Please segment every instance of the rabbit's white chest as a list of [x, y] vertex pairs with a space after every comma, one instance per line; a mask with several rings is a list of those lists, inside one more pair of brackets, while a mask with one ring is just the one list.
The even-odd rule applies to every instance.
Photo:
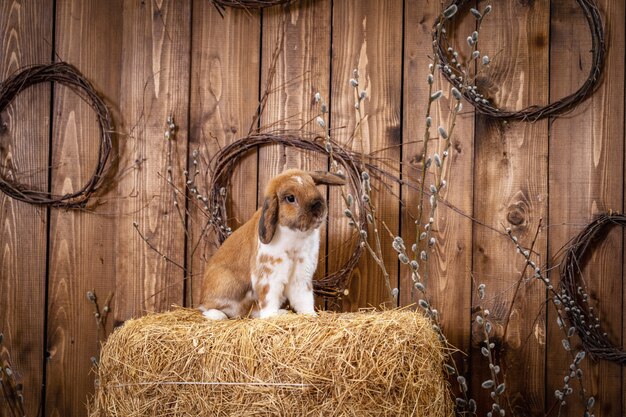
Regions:
[[317, 266], [320, 240], [320, 232], [318, 228], [308, 232], [293, 230], [283, 226], [279, 226], [276, 231], [273, 240], [268, 244], [259, 243], [256, 262], [257, 268], [252, 274], [252, 284], [255, 289], [262, 318], [266, 309], [275, 310], [286, 300], [299, 312], [314, 313], [313, 306], [312, 278]]
[[287, 275], [282, 277], [287, 283], [299, 277], [312, 277], [316, 269], [320, 242], [320, 232], [319, 228], [308, 232], [304, 232], [290, 229], [284, 226], [279, 226], [276, 231], [273, 240], [268, 244], [259, 243], [259, 247], [256, 261], [260, 264], [274, 263], [276, 265], [284, 264], [281, 270], [289, 269]]

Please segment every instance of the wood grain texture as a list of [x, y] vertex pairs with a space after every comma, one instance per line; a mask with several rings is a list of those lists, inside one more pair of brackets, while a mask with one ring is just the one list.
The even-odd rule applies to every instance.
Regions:
[[[493, 341], [504, 350], [500, 357], [506, 389], [504, 404], [508, 414], [522, 416], [541, 415], [544, 408], [545, 313], [543, 306], [546, 290], [542, 283], [522, 276], [524, 261], [508, 238], [487, 228], [476, 225], [474, 229], [474, 249], [473, 270], [476, 284], [486, 284], [486, 298], [482, 301], [475, 297], [474, 304], [490, 310], [494, 329], [492, 333]], [[480, 116], [476, 119], [474, 189], [474, 211], [476, 219], [503, 233], [505, 227], [510, 227], [523, 246], [530, 247], [541, 219], [547, 216], [547, 183], [548, 131], [547, 121], [506, 124]], [[549, 33], [550, 2], [546, 0], [530, 2], [507, 2], [494, 5], [493, 12], [484, 20], [477, 47], [492, 58], [489, 70], [478, 79], [478, 83], [488, 87], [488, 94], [497, 106], [512, 109], [520, 109], [533, 104], [544, 105], [548, 103]], [[492, 401], [487, 390], [481, 388], [481, 382], [489, 378], [489, 369], [479, 347], [482, 341], [481, 330], [473, 328], [472, 369], [472, 389], [481, 410], [490, 410]], [[534, 250], [538, 254], [534, 261], [540, 266], [546, 262], [546, 234], [539, 234]], [[516, 283], [523, 278], [518, 290]]]
[[[429, 261], [431, 278], [427, 284], [427, 292], [433, 305], [440, 313], [444, 331], [453, 345], [464, 351], [468, 350], [470, 335], [471, 271], [472, 255], [472, 220], [453, 211], [444, 204], [439, 204], [435, 226], [437, 243]], [[421, 179], [423, 144], [426, 109], [429, 99], [427, 77], [432, 54], [432, 25], [441, 10], [441, 5], [433, 3], [421, 8], [421, 1], [409, 1], [405, 7], [405, 33], [403, 125], [403, 147], [402, 159], [403, 177], [413, 183]], [[448, 185], [441, 197], [470, 217], [472, 213], [473, 147], [474, 112], [471, 107], [466, 105], [466, 110], [457, 119], [446, 179]], [[406, 206], [402, 211], [402, 235], [406, 242], [413, 243], [416, 239], [415, 218], [419, 201], [419, 192], [405, 185], [401, 190]], [[446, 95], [437, 102], [433, 110], [434, 127], [431, 131], [434, 137], [437, 125], [449, 126], [450, 108], [456, 104], [449, 91], [451, 86], [443, 78], [433, 91], [442, 88]], [[408, 268], [402, 268], [400, 278], [400, 304], [405, 305], [417, 302], [417, 297], [411, 297], [413, 282]], [[454, 40], [456, 45], [462, 45], [467, 35], [475, 29], [475, 19], [468, 14], [459, 22], [455, 22]], [[437, 152], [434, 141], [429, 153]]]
[[[116, 259], [116, 308], [114, 312], [117, 322], [152, 311], [168, 309], [172, 303], [183, 304], [183, 271], [150, 249], [134, 229], [132, 222], [136, 222], [144, 235], [161, 253], [179, 264], [184, 264], [184, 226], [174, 205], [174, 190], [165, 181], [167, 168], [171, 167], [173, 172], [181, 173], [186, 165], [188, 124], [190, 56], [190, 1], [155, 0], [123, 3], [122, 45], [120, 111], [124, 115], [123, 131], [129, 134], [124, 139], [122, 166], [133, 167], [132, 171], [119, 182], [120, 213], [132, 216], [121, 216], [117, 234], [117, 250], [124, 255]], [[172, 115], [177, 126], [175, 139], [167, 141], [164, 137], [167, 118]], [[183, 179], [179, 176], [173, 181], [177, 188], [183, 189]]]
[[[27, 415], [36, 415], [40, 408], [42, 394], [45, 302], [47, 242], [47, 210], [16, 201], [0, 193], [0, 331], [4, 336], [4, 341], [0, 347], [0, 365], [10, 363], [17, 381], [23, 385], [24, 404]], [[16, 99], [0, 116], [0, 175], [7, 180], [19, 181], [44, 191], [48, 189], [50, 94], [50, 85], [38, 85], [23, 92]], [[50, 60], [52, 45], [53, 1], [5, 1], [0, 4], [0, 79], [3, 80], [22, 67]], [[11, 415], [5, 400], [0, 396], [0, 415]]]
[[[109, 293], [116, 291], [115, 266], [115, 233], [118, 221], [115, 217], [97, 215], [103, 212], [116, 213], [115, 196], [111, 194], [97, 197], [105, 204], [95, 208], [94, 212], [55, 210], [51, 211], [48, 310], [46, 416], [77, 416], [86, 415], [85, 403], [94, 390], [94, 375], [90, 372], [92, 367], [91, 357], [99, 357], [99, 333], [94, 314], [94, 307], [86, 297], [87, 291], [94, 290], [102, 308]], [[59, 58], [76, 66], [102, 95], [115, 103], [119, 99], [121, 38], [119, 30], [106, 23], [122, 19], [122, 1], [106, 3], [96, 1], [64, 0], [57, 2], [56, 17], [56, 53]], [[99, 145], [99, 130], [93, 110], [71, 90], [57, 85], [54, 90], [54, 104], [52, 158], [52, 191], [58, 194], [73, 192], [89, 179], [97, 162], [96, 150]], [[108, 66], [102, 65], [102, 57], [107, 57]]]
[[[397, 0], [369, 1], [342, 1], [333, 3], [333, 17], [332, 112], [331, 125], [337, 129], [334, 140], [352, 147], [355, 151], [368, 153], [378, 151], [377, 156], [388, 160], [392, 169], [399, 173], [400, 147], [402, 140], [402, 128], [400, 119], [402, 78], [402, 51], [403, 3]], [[349, 294], [344, 298], [343, 309], [350, 310], [366, 306], [376, 306], [389, 300], [390, 296], [379, 268], [369, 255], [364, 254], [355, 271]], [[341, 265], [352, 252], [352, 245], [348, 243], [353, 232], [343, 214], [344, 207], [336, 190], [331, 190], [331, 207], [329, 228], [337, 236], [330, 241], [328, 252], [334, 254], [329, 263], [330, 268]], [[377, 208], [379, 216], [394, 234], [399, 234], [399, 201], [386, 193], [373, 191], [373, 201]], [[361, 126], [361, 136], [349, 143], [350, 136], [354, 131], [357, 118], [353, 88], [349, 84], [354, 69], [358, 69], [360, 76], [360, 89], [366, 91], [368, 97], [362, 102], [367, 119]], [[380, 233], [386, 268], [390, 276], [391, 288], [398, 286], [398, 268], [397, 255], [391, 246], [391, 238], [380, 225]], [[392, 189], [395, 195], [399, 195], [399, 187], [393, 184]]]
[[[569, 117], [555, 120], [551, 126], [550, 167], [550, 247], [552, 257], [590, 221], [595, 214], [609, 210], [622, 211], [624, 182], [623, 174], [624, 152], [624, 2], [598, 1], [599, 6], [606, 17], [607, 51], [603, 82], [593, 96]], [[591, 63], [591, 41], [586, 21], [575, 2], [552, 2], [550, 89], [552, 98], [563, 97], [578, 88], [586, 79]], [[594, 250], [584, 274], [593, 306], [599, 315], [602, 326], [614, 343], [623, 346], [623, 265], [615, 261], [623, 257], [623, 235], [620, 230], [613, 230], [600, 246]], [[622, 401], [623, 391], [622, 369], [617, 365], [603, 361], [594, 362], [585, 358], [584, 365], [586, 389], [597, 399], [596, 416], [614, 416], [623, 415]], [[548, 344], [555, 347], [547, 352], [547, 406], [555, 400], [551, 393], [563, 386], [563, 378], [569, 371], [568, 366], [571, 360], [558, 345], [563, 337], [555, 323], [555, 314], [551, 309], [548, 324]], [[573, 394], [563, 412], [567, 415], [582, 415], [585, 409]]]
[[[417, 0], [305, 0], [261, 12], [227, 9], [223, 19], [208, 0], [40, 0], [0, 1], [0, 80], [22, 66], [51, 60], [55, 25], [57, 56], [82, 70], [114, 110], [120, 174], [93, 213], [52, 210], [47, 225], [47, 211], [14, 201], [0, 194], [0, 331], [6, 336], [0, 360], [10, 359], [24, 389], [27, 415], [36, 415], [44, 405], [49, 416], [82, 416], [93, 385], [90, 357], [97, 354], [97, 329], [86, 291], [94, 289], [101, 300], [115, 290], [108, 330], [130, 317], [168, 308], [172, 303], [192, 305], [200, 285], [183, 285], [183, 272], [150, 249], [133, 228], [133, 220], [154, 246], [174, 261], [190, 266], [196, 282], [214, 248], [203, 243], [191, 254], [203, 225], [196, 205], [189, 204], [188, 236], [174, 204], [174, 190], [164, 182], [169, 165], [177, 187], [183, 189], [183, 170], [193, 171], [194, 149], [200, 156], [199, 186], [208, 181], [207, 161], [219, 148], [247, 134], [257, 110], [259, 90], [271, 89], [259, 124], [266, 129], [320, 130], [312, 121], [319, 111], [312, 97], [318, 90], [331, 106], [333, 138], [345, 143], [356, 126], [353, 93], [348, 81], [357, 67], [362, 87], [367, 93], [363, 140], [350, 143], [354, 150], [377, 151], [405, 176], [416, 176], [421, 146], [431, 25], [442, 4]], [[474, 223], [440, 203], [437, 222], [438, 245], [431, 264], [434, 269], [427, 286], [452, 344], [470, 352], [467, 369], [483, 415], [491, 405], [480, 384], [486, 377], [486, 365], [471, 340], [470, 306], [479, 304], [471, 289], [479, 283], [488, 284], [484, 307], [492, 310], [496, 342], [503, 345], [508, 398], [507, 415], [541, 415], [553, 405], [555, 389], [560, 389], [569, 364], [551, 308], [544, 323], [544, 287], [531, 279], [521, 283], [505, 340], [501, 341], [503, 325], [524, 262], [509, 240], [489, 228], [511, 227], [524, 246], [530, 244], [541, 216], [545, 226], [535, 246], [537, 263], [546, 264], [597, 212], [624, 209], [624, 76], [626, 7], [619, 1], [598, 0], [607, 28], [607, 63], [601, 87], [573, 113], [549, 122], [500, 124], [476, 115], [467, 103], [457, 123], [446, 201], [485, 224]], [[575, 1], [534, 1], [495, 2], [481, 34], [480, 49], [492, 57], [491, 82], [481, 80], [498, 105], [514, 109], [553, 101], [576, 90], [587, 76], [591, 57], [588, 27]], [[0, 176], [18, 175], [25, 182], [47, 190], [49, 154], [53, 165], [50, 185], [56, 193], [77, 188], [92, 173], [98, 132], [94, 114], [77, 96], [61, 87], [54, 87], [52, 106], [50, 85], [39, 85], [24, 92], [0, 117]], [[268, 146], [241, 160], [229, 187], [229, 225], [234, 228], [252, 216], [267, 180], [285, 168], [327, 169], [327, 158]], [[594, 306], [614, 343], [622, 346], [625, 338], [623, 232], [615, 229], [595, 252], [585, 272]], [[597, 398], [596, 416], [617, 416], [626, 413], [625, 372], [616, 365], [585, 360], [585, 379], [589, 392]], [[338, 309], [352, 310], [388, 300], [380, 270], [366, 254], [355, 270], [351, 288]], [[330, 189], [327, 262], [319, 270], [338, 268], [352, 252], [352, 236], [337, 189]], [[407, 211], [387, 192], [375, 193], [376, 206], [389, 227], [411, 242], [415, 235], [409, 211], [415, 212], [417, 194], [405, 187], [401, 191], [409, 206]], [[399, 265], [386, 232], [380, 231], [393, 287], [399, 284], [401, 305], [410, 304], [411, 279]], [[455, 34], [462, 51], [475, 22], [465, 12]], [[448, 118], [448, 85], [443, 82], [444, 96], [434, 118], [436, 127]], [[574, 394], [560, 415], [583, 415], [582, 407]], [[178, 127], [175, 140], [165, 141], [166, 118], [172, 114]], [[271, 78], [272, 58], [279, 44], [281, 49]], [[42, 399], [43, 366], [47, 371], [47, 389]], [[46, 269], [49, 273], [48, 306], [45, 310]], [[48, 314], [48, 339], [44, 340], [44, 314]], [[0, 416], [9, 413], [0, 399]]]
[[[283, 7], [273, 7], [265, 10], [263, 16], [263, 32], [261, 80], [261, 95], [268, 91], [267, 102], [261, 116], [261, 130], [296, 130], [323, 134], [323, 130], [312, 120], [319, 114], [319, 105], [314, 102], [314, 93], [319, 92], [325, 100], [329, 101], [330, 47], [331, 2], [327, 0], [307, 0]], [[328, 158], [317, 153], [301, 151], [277, 145], [272, 145], [259, 148], [259, 160], [263, 162], [259, 167], [258, 196], [259, 207], [263, 204], [264, 190], [270, 179], [286, 169], [295, 168], [324, 171], [328, 169]], [[326, 227], [322, 226], [318, 268], [315, 276], [323, 276], [326, 270]], [[324, 302], [319, 298], [316, 303], [320, 308]]]
[[[247, 135], [258, 106], [258, 101], [261, 29], [259, 12], [229, 9], [223, 18], [210, 3], [204, 0], [197, 0], [193, 2], [192, 49], [200, 52], [192, 56], [191, 85], [190, 139], [189, 144], [190, 160], [189, 171], [193, 172], [193, 152], [197, 149], [200, 156], [199, 163], [206, 167], [206, 163], [221, 147]], [[257, 153], [255, 152], [241, 159], [232, 179], [229, 191], [229, 226], [234, 229], [249, 219], [256, 210], [257, 176]], [[203, 217], [195, 205], [190, 204], [190, 235], [187, 243], [188, 265], [192, 266], [191, 272], [194, 276], [187, 292], [191, 297], [187, 301], [190, 305], [199, 299], [200, 286], [204, 265], [215, 249], [211, 234], [206, 237], [194, 252], [204, 226]], [[198, 181], [203, 192], [208, 192], [209, 173], [202, 169]]]

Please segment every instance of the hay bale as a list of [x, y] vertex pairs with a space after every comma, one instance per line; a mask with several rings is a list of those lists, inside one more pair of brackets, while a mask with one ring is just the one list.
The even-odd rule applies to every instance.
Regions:
[[267, 416], [379, 416], [383, 415], [452, 416], [453, 409], [442, 367], [444, 351], [428, 320], [420, 314], [406, 310], [336, 314], [322, 311], [318, 318], [292, 314], [266, 320], [252, 319], [209, 321], [194, 310], [179, 309], [171, 312], [150, 315], [129, 321], [111, 335], [102, 350], [99, 368], [99, 386], [91, 408], [91, 416]]

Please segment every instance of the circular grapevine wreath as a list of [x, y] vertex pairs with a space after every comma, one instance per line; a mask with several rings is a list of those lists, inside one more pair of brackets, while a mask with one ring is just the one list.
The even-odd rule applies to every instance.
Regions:
[[[220, 244], [229, 236], [229, 229], [225, 220], [229, 218], [226, 205], [226, 194], [234, 169], [245, 155], [256, 150], [260, 146], [278, 144], [304, 151], [313, 152], [326, 156], [330, 156], [323, 141], [312, 140], [293, 135], [256, 134], [248, 137], [242, 138], [220, 149], [211, 159], [211, 170], [213, 174], [209, 186], [209, 203], [211, 208], [210, 215]], [[360, 244], [356, 244], [349, 259], [337, 270], [319, 279], [313, 281], [315, 294], [331, 298], [339, 298], [348, 287], [350, 277], [364, 249]], [[354, 190], [359, 190], [361, 182], [361, 156], [344, 148], [335, 142], [331, 141], [333, 157], [348, 179], [348, 185]], [[365, 229], [367, 220], [365, 208], [360, 198], [355, 198], [354, 203], [358, 208], [358, 215], [354, 218], [360, 231]], [[374, 179], [379, 179], [383, 174], [380, 169], [366, 161], [363, 165]]]
[[567, 248], [561, 273], [561, 289], [562, 297], [569, 305], [565, 309], [568, 318], [573, 327], [575, 327], [585, 349], [591, 355], [598, 358], [616, 362], [622, 365], [626, 365], [626, 352], [621, 348], [615, 347], [610, 341], [607, 334], [600, 329], [599, 320], [588, 305], [588, 297], [581, 282], [581, 275], [585, 260], [589, 259], [589, 252], [601, 242], [612, 228], [616, 226], [626, 227], [626, 215], [615, 213], [606, 213], [598, 216], [572, 241], [571, 245]]
[[220, 7], [246, 8], [253, 9], [258, 9], [276, 5], [289, 3], [295, 0], [209, 0], [214, 4]]
[[[601, 16], [597, 6], [594, 0], [576, 0], [588, 23], [592, 40], [592, 63], [590, 72], [585, 82], [577, 91], [570, 95], [545, 106], [533, 105], [521, 110], [506, 110], [495, 107], [491, 101], [483, 100], [476, 96], [477, 91], [463, 88], [461, 83], [457, 77], [453, 77], [453, 72], [443, 71], [444, 67], [450, 68], [455, 67], [451, 63], [451, 57], [448, 51], [450, 44], [446, 34], [447, 30], [438, 30], [437, 27], [446, 29], [452, 19], [443, 14], [438, 17], [435, 24], [433, 47], [441, 66], [441, 72], [447, 80], [461, 92], [468, 102], [472, 104], [478, 112], [495, 118], [509, 120], [534, 121], [544, 118], [558, 116], [572, 110], [593, 93], [600, 80], [605, 58], [605, 39]], [[453, 0], [446, 10], [456, 6], [459, 12], [472, 3], [468, 0]]]
[[223, 13], [227, 7], [233, 8], [248, 9], [261, 9], [277, 5], [283, 4], [287, 4], [292, 2], [295, 0], [209, 0], [223, 17]]
[[98, 160], [92, 176], [78, 191], [62, 195], [54, 195], [45, 191], [31, 189], [27, 186], [8, 179], [0, 175], [0, 191], [17, 200], [39, 205], [68, 208], [84, 208], [92, 195], [96, 191], [102, 182], [107, 169], [107, 162], [112, 146], [111, 134], [112, 130], [111, 116], [107, 107], [90, 82], [72, 65], [62, 62], [49, 64], [35, 65], [26, 67], [15, 73], [0, 84], [0, 112], [4, 111], [22, 91], [36, 84], [43, 83], [56, 82], [69, 88], [83, 100], [90, 105], [96, 114], [100, 129], [100, 143], [98, 151]]

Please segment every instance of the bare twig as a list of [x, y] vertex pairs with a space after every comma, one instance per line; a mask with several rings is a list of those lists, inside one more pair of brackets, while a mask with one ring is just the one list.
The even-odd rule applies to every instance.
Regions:
[[[12, 417], [21, 417], [25, 416], [24, 404], [23, 387], [16, 379], [16, 375], [7, 356], [3, 354], [0, 358], [0, 385], [5, 402]], [[2, 345], [4, 337], [2, 333], [0, 333], [0, 353], [2, 353], [4, 349]]]
[[[515, 303], [519, 289], [529, 267], [529, 263], [525, 263], [524, 267], [516, 284], [515, 288], [508, 311], [505, 322], [503, 331], [502, 340], [506, 340], [507, 333], [510, 320], [513, 311], [513, 307]], [[542, 227], [542, 219], [540, 218], [534, 237], [530, 246], [530, 253], [533, 253], [536, 242], [539, 234]]]

